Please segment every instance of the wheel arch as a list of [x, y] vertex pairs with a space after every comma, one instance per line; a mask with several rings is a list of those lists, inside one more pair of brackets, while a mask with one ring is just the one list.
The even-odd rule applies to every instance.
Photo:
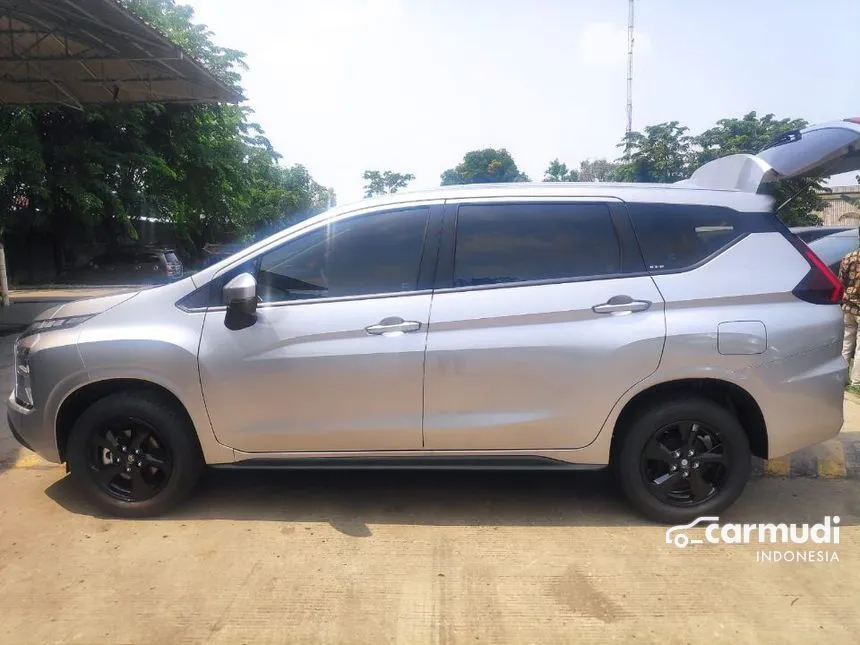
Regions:
[[59, 406], [55, 423], [55, 437], [58, 452], [61, 462], [67, 461], [67, 449], [69, 437], [74, 423], [87, 408], [97, 401], [114, 393], [133, 390], [151, 393], [168, 401], [179, 410], [197, 439], [197, 429], [187, 408], [176, 394], [163, 385], [140, 378], [108, 378], [87, 383], [69, 393]]
[[761, 408], [749, 392], [736, 384], [725, 380], [710, 378], [685, 378], [655, 384], [639, 392], [626, 403], [615, 421], [609, 455], [614, 455], [617, 449], [624, 430], [635, 418], [639, 411], [660, 401], [687, 396], [703, 396], [726, 408], [735, 415], [748, 436], [751, 452], [755, 456], [765, 460], [768, 455], [768, 436], [766, 424]]

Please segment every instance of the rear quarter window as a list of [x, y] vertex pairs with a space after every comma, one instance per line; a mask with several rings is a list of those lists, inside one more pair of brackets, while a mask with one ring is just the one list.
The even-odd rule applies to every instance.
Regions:
[[648, 271], [674, 271], [686, 269], [696, 265], [730, 246], [746, 234], [755, 230], [762, 230], [763, 218], [771, 218], [771, 214], [742, 213], [726, 208], [712, 206], [669, 204], [627, 204]]

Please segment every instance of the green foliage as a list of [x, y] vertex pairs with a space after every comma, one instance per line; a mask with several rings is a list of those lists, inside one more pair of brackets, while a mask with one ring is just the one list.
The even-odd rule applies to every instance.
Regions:
[[602, 158], [591, 160], [581, 161], [579, 170], [568, 168], [566, 164], [556, 159], [549, 164], [544, 176], [543, 182], [601, 182], [616, 181], [619, 165]]
[[681, 180], [689, 176], [689, 167], [692, 156], [692, 148], [693, 138], [686, 134], [688, 129], [675, 121], [645, 127], [645, 134], [634, 131], [627, 134], [619, 146], [625, 149], [615, 174], [620, 181], [643, 182], [673, 182]]
[[694, 157], [695, 165], [701, 165], [714, 159], [732, 154], [745, 153], [755, 154], [763, 149], [777, 137], [791, 130], [805, 128], [808, 124], [804, 119], [775, 119], [773, 114], [768, 114], [763, 117], [758, 117], [756, 112], [752, 111], [739, 119], [732, 118], [718, 120], [716, 126], [700, 134], [694, 141], [698, 148]]
[[580, 162], [579, 181], [586, 182], [601, 182], [618, 181], [617, 174], [618, 164], [608, 161], [604, 158], [590, 160]]
[[383, 172], [372, 170], [366, 170], [363, 175], [365, 182], [364, 191], [365, 197], [372, 197], [392, 193], [396, 193], [399, 189], [404, 188], [415, 179], [414, 175], [410, 173], [403, 174], [387, 170]]
[[574, 169], [568, 169], [567, 164], [560, 162], [556, 157], [549, 165], [544, 175], [543, 182], [576, 182], [580, 181], [580, 177], [579, 172]]
[[[63, 268], [65, 243], [72, 231], [94, 234], [97, 229], [110, 231], [116, 238], [135, 234], [130, 224], [138, 217], [154, 217], [174, 222], [188, 252], [199, 251], [204, 243], [249, 237], [320, 211], [332, 202], [335, 195], [315, 182], [301, 165], [285, 168], [278, 164], [278, 155], [259, 127], [249, 120], [250, 110], [235, 105], [121, 104], [89, 107], [82, 112], [63, 107], [0, 107], [0, 232], [24, 240], [30, 231], [41, 231], [54, 237], [57, 271]], [[238, 89], [240, 70], [245, 69], [243, 53], [215, 46], [206, 27], [191, 24], [192, 9], [169, 0], [124, 0], [124, 4], [208, 66], [217, 76]]]
[[441, 185], [512, 182], [525, 182], [530, 180], [524, 173], [519, 171], [510, 153], [505, 148], [498, 149], [487, 148], [466, 153], [462, 162], [454, 168], [446, 170], [441, 175]]
[[[630, 132], [619, 145], [624, 151], [615, 174], [620, 181], [651, 182], [674, 182], [689, 177], [697, 167], [719, 157], [742, 153], [756, 154], [780, 135], [790, 130], [804, 128], [807, 124], [803, 119], [776, 119], [772, 113], [759, 118], [755, 111], [738, 118], [720, 119], [716, 125], [697, 136], [689, 136], [687, 128], [674, 121], [646, 127], [644, 133]], [[823, 208], [824, 203], [819, 193], [825, 190], [820, 178], [801, 178], [778, 182], [768, 188], [781, 208], [777, 215], [789, 226], [821, 224], [821, 219], [813, 212]]]
[[149, 24], [159, 30], [172, 41], [190, 53], [216, 76], [234, 87], [238, 88], [242, 77], [237, 69], [247, 70], [244, 60], [244, 54], [235, 50], [221, 47], [213, 42], [211, 33], [205, 26], [193, 23], [193, 7], [185, 5], [177, 5], [174, 0], [119, 0], [122, 4]]
[[[756, 154], [779, 136], [791, 130], [802, 129], [809, 124], [803, 119], [775, 119], [772, 113], [759, 118], [754, 110], [739, 119], [720, 119], [715, 126], [694, 139], [698, 149], [695, 154], [695, 165], [697, 166], [722, 156], [743, 153]], [[824, 202], [820, 195], [827, 190], [823, 185], [820, 178], [802, 178], [780, 181], [770, 188], [778, 206], [785, 204], [777, 214], [788, 226], [819, 225], [822, 219], [814, 213], [824, 207]]]

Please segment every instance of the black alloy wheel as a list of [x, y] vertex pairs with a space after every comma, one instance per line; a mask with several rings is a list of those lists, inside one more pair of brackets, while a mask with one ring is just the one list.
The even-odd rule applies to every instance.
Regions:
[[724, 444], [718, 431], [699, 421], [685, 420], [665, 425], [655, 432], [642, 451], [641, 462], [641, 473], [649, 491], [662, 502], [682, 506], [702, 503], [717, 495], [726, 482], [731, 466], [731, 455]]
[[175, 399], [152, 388], [143, 388], [112, 393], [92, 403], [74, 422], [68, 439], [67, 458], [71, 478], [83, 494], [105, 514], [133, 518], [159, 515], [175, 507], [190, 494], [202, 472], [204, 461], [198, 437], [187, 413]]
[[751, 471], [751, 452], [746, 431], [732, 412], [714, 400], [691, 395], [656, 401], [638, 407], [616, 431], [610, 462], [620, 487], [635, 508], [648, 518], [663, 523], [682, 524], [702, 516], [717, 515], [735, 501], [743, 491]]
[[129, 418], [112, 420], [104, 425], [92, 435], [89, 443], [88, 460], [89, 474], [108, 495], [125, 502], [141, 502], [152, 498], [162, 491], [169, 482], [172, 472], [172, 459], [168, 445], [151, 425], [142, 419]]

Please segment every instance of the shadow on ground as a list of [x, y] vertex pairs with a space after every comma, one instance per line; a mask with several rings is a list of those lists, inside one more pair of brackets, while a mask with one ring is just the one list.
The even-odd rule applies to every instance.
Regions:
[[[359, 537], [371, 535], [369, 525], [488, 526], [591, 526], [621, 527], [649, 524], [629, 507], [614, 485], [608, 471], [574, 472], [400, 471], [245, 471], [209, 470], [191, 500], [160, 520], [209, 520], [303, 522], [325, 522], [347, 535]], [[840, 514], [843, 526], [860, 522], [860, 483], [848, 480], [832, 481], [769, 478], [753, 480], [740, 500], [722, 518], [728, 522], [820, 522], [823, 514]], [[72, 513], [99, 516], [71, 485], [66, 477], [50, 485], [45, 494]]]

